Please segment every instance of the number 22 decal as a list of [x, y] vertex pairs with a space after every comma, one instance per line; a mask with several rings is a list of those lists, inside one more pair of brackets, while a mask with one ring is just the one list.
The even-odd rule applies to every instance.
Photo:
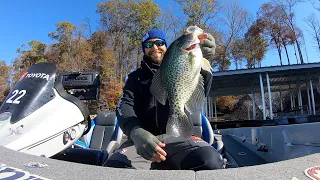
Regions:
[[[20, 99], [26, 94], [26, 90], [20, 90], [22, 91], [16, 90], [12, 92], [13, 95], [5, 102], [8, 103], [18, 104], [20, 103], [19, 99]], [[19, 95], [16, 99], [15, 97], [19, 94]]]

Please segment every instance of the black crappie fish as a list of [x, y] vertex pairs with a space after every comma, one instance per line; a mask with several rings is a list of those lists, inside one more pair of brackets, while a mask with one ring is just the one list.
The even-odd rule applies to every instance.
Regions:
[[199, 112], [203, 104], [205, 98], [204, 85], [204, 80], [200, 72], [201, 68], [202, 68], [212, 73], [212, 69], [208, 60], [204, 59], [200, 47], [200, 40], [198, 39], [198, 35], [203, 33], [203, 30], [196, 26], [189, 26], [182, 36], [175, 40], [169, 47], [158, 70], [155, 74], [150, 88], [151, 92], [161, 104], [165, 105], [166, 101], [169, 100], [170, 113], [166, 128], [166, 134], [177, 137], [179, 136], [188, 137], [193, 134], [193, 124], [189, 119], [185, 112], [185, 110], [190, 113]]

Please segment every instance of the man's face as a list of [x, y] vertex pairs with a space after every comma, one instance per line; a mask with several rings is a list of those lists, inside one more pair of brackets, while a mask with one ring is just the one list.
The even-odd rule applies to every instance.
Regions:
[[160, 39], [155, 38], [148, 40], [145, 44], [145, 55], [151, 59], [153, 63], [160, 64], [162, 62], [164, 55], [167, 50], [167, 46], [166, 48], [164, 41]]

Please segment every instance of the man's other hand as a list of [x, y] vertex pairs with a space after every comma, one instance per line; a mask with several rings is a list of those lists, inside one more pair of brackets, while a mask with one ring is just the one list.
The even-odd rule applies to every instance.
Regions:
[[143, 157], [145, 159], [150, 160], [154, 162], [160, 162], [165, 160], [166, 152], [162, 149], [165, 145], [165, 144], [159, 141], [159, 139], [149, 132], [140, 127], [136, 127], [131, 131], [130, 136], [134, 143], [137, 150], [137, 153]]
[[215, 40], [211, 34], [207, 33], [201, 33], [203, 34], [199, 34], [198, 37], [200, 41], [201, 48], [203, 56], [205, 59], [210, 60], [214, 57], [215, 53], [216, 45]]
[[166, 159], [166, 154], [167, 156], [166, 152], [161, 148], [165, 147], [165, 144], [161, 142], [157, 145], [159, 146], [156, 146], [156, 152], [157, 152], [154, 157], [153, 156], [150, 160], [153, 162], [157, 162], [160, 163], [161, 161], [165, 161]]

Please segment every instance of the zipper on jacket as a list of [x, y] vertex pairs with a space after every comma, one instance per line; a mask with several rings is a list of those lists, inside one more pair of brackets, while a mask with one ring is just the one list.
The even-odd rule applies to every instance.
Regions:
[[[156, 98], [154, 97], [153, 96], [154, 100], [154, 102], [156, 109], [156, 113], [155, 111], [156, 115], [155, 116], [156, 120], [155, 118], [156, 122], [156, 125], [160, 132], [160, 134], [162, 134], [162, 130], [159, 126], [158, 119], [158, 107], [157, 106], [158, 102]], [[155, 72], [152, 70], [148, 64], [144, 62], [144, 63], [153, 75], [154, 77]]]

